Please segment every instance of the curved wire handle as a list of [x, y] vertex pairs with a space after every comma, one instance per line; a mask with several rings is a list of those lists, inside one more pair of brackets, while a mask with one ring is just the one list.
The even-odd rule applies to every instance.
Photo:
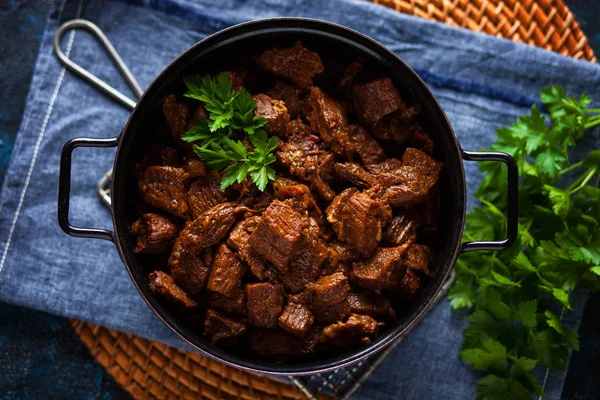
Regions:
[[134, 77], [106, 36], [98, 26], [87, 20], [83, 19], [75, 19], [64, 23], [58, 29], [54, 38], [53, 49], [59, 61], [63, 65], [69, 70], [87, 81], [99, 90], [131, 110], [135, 107], [136, 102], [126, 96], [104, 81], [100, 79], [71, 60], [66, 56], [60, 47], [60, 43], [63, 36], [70, 30], [79, 28], [87, 30], [95, 36], [103, 46], [110, 57], [138, 98], [142, 97], [143, 91]]

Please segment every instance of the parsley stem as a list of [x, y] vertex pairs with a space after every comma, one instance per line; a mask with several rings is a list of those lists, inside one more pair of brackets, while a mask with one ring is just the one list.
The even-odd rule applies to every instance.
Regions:
[[581, 167], [579, 166], [583, 165], [583, 160], [571, 165], [568, 167], [564, 169], [559, 172], [559, 176], [561, 176], [575, 169]]
[[595, 167], [593, 168], [591, 168], [580, 185], [574, 190], [573, 189], [572, 193], [575, 193], [587, 185], [587, 184], [597, 172], [597, 168]]
[[600, 125], [600, 115], [596, 115], [596, 116], [590, 118], [587, 123], [584, 124], [584, 127], [586, 130], [594, 127], [598, 125]]

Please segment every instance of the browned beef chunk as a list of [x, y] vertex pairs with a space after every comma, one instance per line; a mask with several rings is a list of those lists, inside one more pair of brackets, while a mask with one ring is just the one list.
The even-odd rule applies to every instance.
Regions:
[[203, 105], [199, 105], [193, 115], [188, 122], [187, 127], [186, 125], [186, 130], [190, 130], [192, 127], [196, 125], [199, 119], [208, 118], [209, 116]]
[[162, 108], [164, 116], [173, 136], [178, 141], [186, 130], [189, 117], [189, 111], [187, 105], [181, 101], [177, 100], [176, 95], [170, 95], [165, 98]]
[[299, 214], [288, 204], [275, 199], [263, 214], [263, 218], [250, 237], [249, 240], [250, 245], [260, 254], [269, 260], [281, 271], [286, 271], [290, 260], [299, 249], [301, 244], [302, 222]]
[[335, 164], [336, 157], [334, 153], [326, 152], [325, 153], [318, 155], [318, 165], [317, 172], [313, 181], [311, 187], [317, 194], [321, 198], [329, 202], [333, 200], [336, 195], [335, 191], [330, 187], [328, 182], [333, 179], [333, 168]]
[[395, 216], [387, 227], [382, 239], [386, 244], [398, 246], [408, 241], [414, 241], [416, 237], [416, 230], [418, 226], [417, 222], [412, 214], [408, 212], [402, 212]]
[[402, 161], [396, 158], [390, 158], [376, 164], [366, 164], [364, 168], [372, 174], [377, 175], [398, 170], [402, 167]]
[[318, 322], [325, 323], [330, 323], [338, 320], [349, 313], [350, 310], [347, 297], [350, 289], [348, 282], [348, 278], [341, 273], [336, 273], [320, 278], [312, 287], [312, 300], [310, 308]]
[[213, 260], [214, 260], [212, 248], [210, 247], [203, 249], [200, 253], [201, 260], [202, 260], [204, 264], [208, 267], [212, 266]]
[[355, 163], [345, 162], [347, 163], [336, 163], [333, 169], [336, 176], [338, 178], [360, 188], [368, 188], [378, 183], [377, 182], [376, 178], [371, 174], [362, 168], [359, 164]]
[[361, 71], [363, 67], [361, 63], [355, 60], [348, 66], [344, 72], [343, 76], [338, 85], [339, 92], [346, 97], [351, 97], [352, 95], [353, 82], [355, 77], [359, 71]]
[[284, 293], [281, 286], [268, 283], [253, 283], [247, 285], [246, 289], [247, 293], [247, 299], [248, 317], [251, 325], [266, 328], [274, 328], [278, 326], [278, 318], [282, 311], [284, 303]]
[[278, 361], [284, 361], [291, 357], [312, 354], [319, 337], [320, 331], [315, 329], [311, 330], [307, 337], [298, 337], [290, 334], [283, 330], [256, 329], [250, 331], [250, 346], [255, 352], [264, 357], [274, 359]]
[[354, 151], [354, 145], [350, 136], [350, 130], [344, 110], [340, 103], [330, 97], [317, 87], [311, 88], [310, 101], [312, 107], [311, 120], [311, 127], [314, 131], [319, 132], [321, 138], [334, 152], [343, 156], [351, 155]]
[[[307, 125], [298, 119], [294, 119], [287, 124], [287, 137], [296, 136], [301, 136], [308, 137], [314, 134], [309, 125]], [[319, 139], [315, 137], [315, 141]]]
[[207, 304], [209, 307], [217, 309], [229, 314], [246, 317], [247, 315], [246, 298], [246, 294], [244, 290], [240, 288], [238, 292], [237, 290], [230, 296], [225, 296], [217, 292], [207, 292]]
[[407, 250], [406, 254], [405, 263], [407, 268], [410, 269], [415, 270], [427, 275], [431, 275], [429, 268], [429, 266], [431, 259], [431, 250], [428, 246], [416, 244], [412, 244]]
[[420, 127], [418, 127], [413, 130], [413, 134], [410, 142], [410, 146], [418, 149], [429, 155], [433, 154], [434, 145], [433, 141], [429, 135]]
[[141, 175], [149, 166], [173, 166], [179, 164], [179, 157], [176, 149], [168, 146], [155, 144], [151, 146], [147, 152], [144, 155], [138, 164], [136, 170], [136, 175]]
[[178, 224], [173, 220], [167, 217], [152, 213], [148, 213], [142, 215], [139, 219], [132, 224], [131, 231], [137, 238], [136, 246], [134, 250], [136, 253], [147, 254], [162, 254], [170, 250], [178, 233]]
[[327, 216], [327, 220], [332, 224], [334, 232], [337, 234], [339, 240], [348, 244], [355, 248], [364, 256], [368, 256], [373, 253], [382, 237], [382, 229], [392, 216], [388, 206], [377, 200], [375, 200], [365, 193], [360, 192], [354, 188], [346, 189], [346, 190], [336, 197], [326, 210]]
[[377, 248], [376, 252], [370, 259], [363, 261], [358, 261], [354, 263], [351, 275], [351, 279], [354, 285], [379, 292], [383, 290], [392, 290], [397, 288], [401, 279], [405, 272], [406, 268], [403, 263], [406, 251], [411, 242], [404, 243], [404, 245], [392, 248]]
[[310, 189], [305, 185], [290, 179], [278, 177], [272, 184], [273, 186], [274, 197], [279, 200], [284, 200], [303, 216], [308, 215], [312, 215], [318, 217], [322, 215], [321, 211], [315, 200], [312, 196]]
[[241, 280], [246, 271], [246, 265], [243, 264], [237, 255], [230, 250], [225, 244], [221, 244], [218, 249], [211, 268], [207, 287], [210, 292], [216, 292], [229, 297], [236, 293], [241, 287]]
[[314, 321], [314, 317], [307, 307], [301, 304], [289, 302], [288, 303], [281, 314], [278, 319], [279, 326], [288, 332], [296, 336], [306, 336], [308, 333]]
[[419, 150], [412, 148], [408, 148], [405, 152], [402, 159], [403, 165], [400, 169], [379, 175], [383, 181], [388, 182], [389, 187], [385, 188], [384, 195], [385, 200], [393, 207], [408, 206], [412, 206], [426, 199], [430, 189], [434, 186], [438, 179], [442, 164]]
[[416, 110], [412, 108], [401, 107], [400, 109], [382, 118], [373, 129], [372, 132], [375, 137], [379, 139], [390, 140], [400, 144], [402, 144], [413, 137], [414, 131], [418, 128], [417, 115]]
[[262, 281], [266, 279], [266, 268], [268, 261], [251, 247], [248, 240], [250, 236], [254, 231], [263, 217], [258, 216], [254, 216], [240, 222], [233, 228], [227, 241], [227, 245], [238, 252], [238, 254], [245, 263], [248, 264], [251, 273], [258, 279]]
[[319, 236], [318, 227], [313, 226], [304, 228], [300, 249], [289, 262], [289, 268], [280, 274], [281, 279], [289, 292], [296, 293], [302, 291], [306, 285], [314, 282], [321, 272], [321, 266], [328, 257], [328, 248]]
[[283, 49], [279, 48], [274, 48], [267, 50], [255, 57], [255, 61], [258, 66], [264, 70], [275, 75], [289, 80], [293, 82], [301, 88], [306, 89], [312, 86], [312, 80], [315, 76], [324, 72], [324, 66], [318, 54], [305, 48], [301, 42], [296, 42], [293, 47]]
[[350, 125], [351, 133], [350, 137], [354, 144], [356, 153], [358, 154], [364, 165], [380, 163], [386, 159], [386, 154], [381, 146], [365, 129], [358, 125]]
[[227, 201], [225, 194], [220, 188], [220, 182], [221, 178], [217, 172], [211, 171], [208, 176], [196, 180], [191, 184], [187, 193], [187, 199], [193, 218], [198, 218], [203, 213], [209, 209], [217, 205]]
[[285, 138], [287, 134], [287, 123], [291, 120], [287, 109], [283, 101], [273, 99], [265, 94], [259, 94], [252, 97], [256, 102], [256, 107], [254, 111], [255, 115], [265, 118], [268, 122], [264, 127], [267, 132], [280, 137]]
[[209, 272], [209, 265], [205, 264], [202, 255], [195, 248], [184, 241], [178, 240], [174, 244], [171, 256], [168, 261], [169, 267], [174, 280], [177, 284], [185, 289], [194, 296], [199, 295], [206, 284]]
[[325, 327], [322, 332], [319, 340], [320, 342], [339, 347], [345, 347], [359, 345], [369, 345], [372, 339], [376, 337], [378, 330], [378, 326], [377, 321], [367, 315], [351, 314], [346, 322], [338, 322]]
[[175, 284], [171, 276], [164, 272], [160, 271], [153, 271], [149, 276], [149, 286], [152, 291], [163, 298], [172, 305], [185, 309], [192, 309], [198, 307], [198, 305], [194, 300], [193, 301], [185, 291]]
[[354, 83], [353, 88], [353, 101], [354, 109], [360, 121], [367, 126], [373, 126], [383, 117], [395, 111], [404, 106], [403, 101], [398, 91], [390, 78], [380, 78], [366, 82]]
[[184, 168], [187, 173], [189, 178], [193, 178], [202, 177], [206, 176], [209, 173], [206, 164], [202, 161], [198, 159], [194, 155], [187, 158], [185, 162]]
[[318, 166], [318, 156], [324, 153], [324, 150], [317, 144], [318, 138], [310, 136], [306, 136], [292, 135], [287, 142], [283, 143], [280, 149], [276, 154], [281, 163], [289, 168], [290, 173], [305, 181], [312, 181], [317, 172]]
[[208, 309], [206, 313], [205, 324], [204, 322], [205, 329], [204, 334], [214, 344], [227, 348], [233, 348], [237, 347], [242, 343], [247, 330], [247, 324], [237, 319], [233, 319], [226, 316], [213, 309]]
[[305, 305], [309, 305], [312, 301], [312, 287], [306, 287], [302, 292], [295, 294], [288, 294], [288, 301], [296, 303]]
[[274, 85], [267, 93], [271, 98], [279, 100], [284, 102], [287, 109], [290, 117], [294, 118], [298, 115], [301, 106], [300, 99], [301, 90], [300, 89], [281, 80], [277, 80]]
[[364, 292], [352, 292], [348, 295], [348, 299], [352, 313], [368, 315], [380, 321], [390, 321], [395, 319], [396, 315], [388, 299], [382, 295], [366, 291]]
[[152, 166], [147, 168], [138, 182], [138, 188], [142, 199], [152, 206], [168, 212], [178, 217], [185, 219], [189, 219], [189, 208], [186, 197], [184, 182], [188, 177], [184, 169], [180, 168], [165, 166]]
[[330, 252], [331, 254], [330, 258], [334, 258], [338, 260], [338, 261], [349, 262], [357, 261], [361, 256], [361, 255], [355, 248], [351, 247], [344, 243], [337, 241], [330, 244]]
[[226, 75], [228, 79], [232, 81], [232, 85], [234, 90], [239, 91], [245, 86], [244, 81], [247, 75], [247, 70], [242, 67], [237, 67], [222, 71], [222, 73]]
[[416, 273], [412, 270], [408, 269], [402, 278], [400, 282], [399, 288], [402, 293], [409, 297], [413, 297], [416, 293], [419, 288], [420, 284], [420, 279]]

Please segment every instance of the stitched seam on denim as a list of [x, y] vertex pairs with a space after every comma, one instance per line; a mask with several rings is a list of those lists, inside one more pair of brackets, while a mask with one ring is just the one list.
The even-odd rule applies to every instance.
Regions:
[[345, 383], [350, 379], [355, 379], [356, 381], [357, 377], [354, 374], [356, 373], [357, 369], [361, 367], [364, 363], [364, 361], [360, 361], [352, 370], [348, 371], [345, 378], [338, 384], [334, 393], [338, 393], [340, 387], [341, 389]]
[[[5, 264], [12, 239], [24, 200], [34, 169], [41, 144], [56, 100], [65, 75], [66, 69], [63, 67], [59, 76], [42, 124], [38, 138], [35, 145], [31, 163], [26, 177], [25, 184], [22, 190], [9, 233], [4, 251], [0, 263], [0, 274], [2, 271]], [[74, 39], [75, 30], [70, 35], [67, 47], [66, 55], [69, 57]], [[79, 3], [76, 14], [76, 19], [80, 16], [83, 4], [83, 0], [79, 0]], [[63, 8], [66, 3], [63, 3]]]
[[[550, 367], [547, 367], [542, 387], [542, 393], [545, 389], [545, 385], [546, 386], [550, 371]], [[562, 308], [560, 316], [561, 323], [565, 312], [565, 307], [562, 307]], [[542, 400], [542, 396], [540, 395], [538, 398], [538, 400]]]
[[[8, 166], [6, 170], [7, 172], [12, 169], [13, 164], [16, 163], [16, 157], [20, 152], [25, 140], [23, 132], [27, 132], [30, 124], [32, 120], [31, 116], [38, 109], [34, 106], [41, 102], [38, 98], [39, 93], [46, 80], [48, 74], [46, 73], [37, 80], [36, 86], [32, 86], [26, 100], [26, 110], [22, 117], [23, 125], [19, 128]], [[10, 180], [6, 174], [0, 193], [0, 215], [8, 196], [1, 196], [8, 191], [9, 183]], [[59, 20], [60, 19], [66, 0], [62, 0], [62, 5], [58, 7], [54, 6], [48, 13], [46, 20], [46, 27], [48, 27], [53, 14], [57, 11]], [[39, 63], [41, 70], [47, 70], [47, 64], [50, 58], [48, 55], [40, 51], [38, 62], [36, 60], [36, 67]], [[42, 40], [40, 46], [40, 50], [44, 44], [44, 40]], [[36, 83], [32, 77], [32, 84]]]

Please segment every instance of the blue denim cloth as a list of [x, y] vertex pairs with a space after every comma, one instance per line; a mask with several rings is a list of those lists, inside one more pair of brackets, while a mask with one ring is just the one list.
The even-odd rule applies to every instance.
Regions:
[[[254, 2], [239, 0], [209, 1], [100, 1], [65, 0], [57, 2], [50, 14], [42, 42], [23, 120], [2, 190], [0, 209], [0, 300], [88, 321], [181, 347], [186, 347], [150, 311], [134, 289], [113, 245], [105, 241], [76, 239], [64, 235], [56, 223], [57, 180], [60, 150], [65, 141], [78, 136], [108, 137], [117, 135], [130, 113], [63, 69], [54, 57], [51, 48], [54, 32], [62, 22], [77, 17], [90, 19], [102, 28], [144, 88], [177, 55], [210, 33], [244, 20], [280, 16], [305, 16], [333, 21], [358, 30], [379, 41], [398, 54], [417, 70], [441, 102], [465, 149], [474, 150], [488, 146], [494, 139], [495, 128], [509, 124], [535, 102], [542, 87], [551, 84], [565, 85], [575, 93], [585, 92], [600, 99], [600, 67], [563, 57], [543, 50], [410, 17], [368, 2], [347, 0], [267, 1]], [[399, 397], [413, 399], [437, 397], [456, 399], [474, 397], [477, 375], [458, 358], [465, 321], [462, 315], [451, 312], [447, 301], [442, 301], [384, 360], [354, 393], [352, 398], [379, 399]], [[114, 150], [84, 149], [74, 152], [71, 203], [71, 220], [75, 225], [111, 228], [110, 213], [95, 196], [96, 182], [112, 164]], [[70, 57], [125, 93], [131, 93], [101, 48], [86, 32], [68, 34], [63, 44]], [[549, 399], [559, 399], [565, 373], [539, 370]], [[571, 327], [578, 327], [584, 303], [584, 296], [575, 296], [573, 313], [565, 313], [564, 322]], [[475, 163], [466, 163], [468, 189], [471, 194], [481, 178]], [[599, 148], [600, 137], [597, 133], [583, 147]]]

